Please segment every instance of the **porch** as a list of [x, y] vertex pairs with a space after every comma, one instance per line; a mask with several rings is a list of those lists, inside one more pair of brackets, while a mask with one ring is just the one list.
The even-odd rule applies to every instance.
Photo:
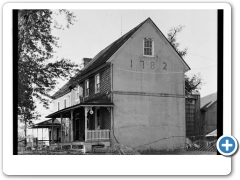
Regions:
[[80, 104], [66, 108], [51, 114], [46, 117], [54, 120], [59, 118], [61, 131], [60, 136], [60, 140], [58, 143], [54, 142], [51, 142], [50, 147], [53, 148], [55, 147], [77, 149], [76, 148], [84, 150], [86, 152], [91, 151], [94, 146], [101, 146], [106, 147], [110, 146], [110, 138], [111, 120], [111, 116], [113, 104], [111, 103], [80, 103]]

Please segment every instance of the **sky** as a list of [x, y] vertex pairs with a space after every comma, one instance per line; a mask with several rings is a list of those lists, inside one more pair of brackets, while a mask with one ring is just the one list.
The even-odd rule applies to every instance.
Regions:
[[[55, 48], [56, 53], [54, 55], [55, 59], [67, 58], [81, 65], [83, 57], [93, 58], [96, 54], [114, 41], [149, 17], [150, 17], [166, 37], [168, 32], [172, 27], [176, 27], [180, 25], [184, 26], [183, 30], [177, 35], [177, 40], [180, 44], [180, 49], [188, 48], [188, 52], [184, 59], [191, 69], [186, 74], [190, 76], [194, 74], [199, 74], [202, 78], [204, 83], [199, 91], [202, 97], [217, 91], [217, 10], [70, 10], [73, 11], [76, 17], [76, 21], [72, 27], [61, 30], [54, 29], [52, 32], [53, 36], [59, 37], [59, 42], [60, 48]], [[53, 93], [62, 87], [66, 82], [60, 81]], [[64, 24], [64, 19], [60, 16], [56, 18], [60, 23]], [[40, 111], [44, 111], [41, 107]]]

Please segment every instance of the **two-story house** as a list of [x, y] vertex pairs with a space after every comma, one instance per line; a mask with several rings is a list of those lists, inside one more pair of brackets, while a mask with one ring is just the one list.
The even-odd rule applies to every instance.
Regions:
[[62, 123], [61, 144], [78, 145], [82, 145], [86, 151], [90, 151], [94, 145], [102, 145], [106, 147], [118, 143], [137, 148], [170, 149], [185, 146], [186, 129], [185, 116], [185, 84], [184, 75], [190, 68], [174, 49], [159, 29], [149, 17], [137, 26], [118, 39], [101, 51], [92, 59], [84, 58], [84, 68], [58, 91], [53, 95], [55, 112], [47, 116], [50, 119], [60, 118]]

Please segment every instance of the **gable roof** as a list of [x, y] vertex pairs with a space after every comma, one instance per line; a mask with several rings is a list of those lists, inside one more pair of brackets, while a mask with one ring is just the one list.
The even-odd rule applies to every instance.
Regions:
[[64, 95], [71, 91], [71, 87], [72, 88], [78, 83], [77, 81], [81, 76], [81, 71], [78, 73], [73, 77], [58, 90], [55, 94], [50, 97], [53, 99], [55, 99]]
[[187, 64], [167, 39], [156, 25], [151, 19], [152, 18], [147, 18], [147, 19], [135, 27], [125, 34], [108, 46], [99, 52], [77, 75], [68, 82], [53, 95], [52, 98], [55, 99], [69, 92], [70, 92], [69, 86], [73, 86], [77, 84], [77, 82], [76, 81], [80, 79], [82, 76], [96, 68], [104, 64], [109, 58], [113, 56], [116, 52], [136, 31], [141, 28], [143, 24], [148, 21], [152, 22], [152, 23], [162, 35], [172, 48], [173, 48], [180, 58], [189, 69], [191, 68], [187, 65]]
[[200, 108], [201, 110], [205, 110], [206, 111], [211, 105], [217, 101], [217, 92], [215, 93], [213, 93], [202, 98], [201, 97]]
[[101, 65], [105, 63], [121, 46], [138, 30], [149, 18], [148, 18], [137, 26], [125, 34], [121, 37], [105, 48], [98, 53], [76, 76], [72, 78], [61, 88], [51, 97], [54, 99], [55, 99], [69, 92], [70, 92], [69, 86], [73, 86], [77, 84], [76, 81], [83, 75]]
[[118, 39], [101, 51], [90, 61], [82, 71], [83, 71], [82, 74], [85, 74], [90, 71], [106, 62], [125, 42], [143, 25], [146, 21], [150, 19], [149, 17], [148, 19], [147, 19], [128, 32]]
[[181, 60], [183, 63], [188, 69], [189, 71], [191, 69], [182, 57], [181, 55], [180, 57], [180, 55], [174, 47], [168, 40], [164, 35], [162, 32], [154, 22], [149, 18], [155, 27], [160, 33], [167, 43], [169, 46], [170, 44], [170, 46], [178, 56]]

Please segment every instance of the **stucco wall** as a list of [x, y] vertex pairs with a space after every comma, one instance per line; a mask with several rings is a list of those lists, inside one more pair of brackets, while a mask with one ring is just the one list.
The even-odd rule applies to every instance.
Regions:
[[[184, 84], [184, 69], [183, 65], [178, 58], [174, 52], [166, 43], [157, 33], [150, 24], [146, 24], [133, 38], [130, 38], [130, 40], [119, 54], [115, 58], [112, 62], [113, 62], [113, 85], [114, 91], [135, 91], [139, 92], [160, 93], [175, 94], [182, 95], [185, 93]], [[144, 37], [153, 38], [154, 42], [155, 57], [147, 57], [143, 56], [143, 41]], [[151, 67], [151, 63], [154, 63], [154, 67], [155, 68]], [[144, 68], [143, 65], [143, 60], [144, 62]]]
[[185, 101], [182, 97], [181, 99], [177, 98], [141, 96], [125, 95], [114, 95], [114, 132], [117, 139], [119, 143], [127, 145], [131, 147], [148, 148], [153, 148], [170, 149], [182, 146], [185, 144], [185, 123], [184, 119], [185, 111], [184, 106], [182, 105]]
[[[133, 147], [170, 149], [185, 145], [185, 100], [184, 77], [184, 67], [176, 55], [159, 35], [150, 23], [145, 25], [127, 44], [118, 54], [112, 62], [113, 64], [113, 96], [114, 110], [113, 114], [114, 118], [114, 130], [116, 138], [121, 143]], [[154, 42], [154, 49], [155, 53], [154, 57], [143, 57], [143, 39], [146, 38], [153, 38]], [[154, 68], [150, 65], [154, 63]], [[174, 136], [182, 136], [180, 137], [173, 137]], [[141, 146], [145, 144], [147, 146]]]

